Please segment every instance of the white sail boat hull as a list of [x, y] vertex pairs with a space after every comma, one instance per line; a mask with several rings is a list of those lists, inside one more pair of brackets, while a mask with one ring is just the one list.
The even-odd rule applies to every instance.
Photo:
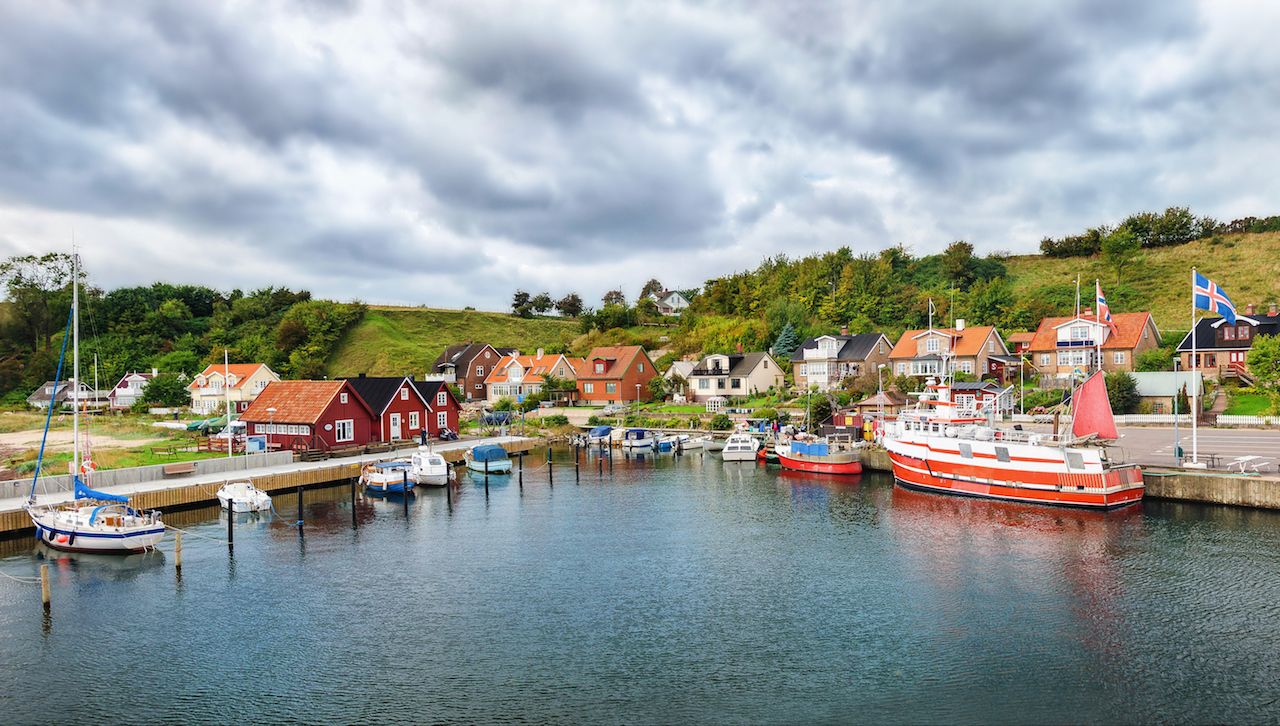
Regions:
[[108, 523], [100, 510], [109, 508], [100, 505], [77, 507], [66, 509], [45, 509], [29, 508], [28, 513], [35, 525], [37, 538], [51, 548], [62, 551], [103, 554], [128, 554], [145, 552], [155, 548], [163, 538], [165, 525], [152, 514], [124, 514], [108, 516], [119, 517], [118, 525]]

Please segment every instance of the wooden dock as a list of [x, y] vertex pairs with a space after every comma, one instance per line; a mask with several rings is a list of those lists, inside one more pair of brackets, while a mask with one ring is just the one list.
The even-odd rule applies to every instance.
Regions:
[[[165, 510], [202, 505], [216, 500], [216, 492], [226, 482], [250, 480], [256, 487], [269, 492], [290, 491], [348, 480], [359, 476], [362, 468], [366, 463], [406, 457], [413, 453], [411, 449], [309, 462], [297, 462], [253, 469], [179, 477], [104, 488], [107, 493], [128, 495], [134, 508], [146, 510]], [[461, 461], [466, 450], [472, 446], [483, 443], [499, 444], [512, 453], [528, 452], [542, 443], [539, 439], [506, 436], [435, 444], [433, 448], [451, 462]], [[0, 499], [0, 538], [18, 536], [31, 531], [32, 523], [23, 508], [25, 498]], [[71, 500], [71, 492], [39, 496], [41, 502]]]

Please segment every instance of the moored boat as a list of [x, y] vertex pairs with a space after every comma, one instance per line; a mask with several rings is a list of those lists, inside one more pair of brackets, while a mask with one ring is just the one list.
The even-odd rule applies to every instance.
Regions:
[[442, 454], [435, 452], [429, 448], [423, 447], [413, 454], [410, 460], [411, 464], [409, 478], [418, 485], [443, 486], [448, 483], [449, 473], [449, 464]]
[[229, 509], [234, 513], [269, 511], [272, 507], [272, 499], [268, 493], [258, 488], [248, 481], [226, 483], [217, 491], [217, 497], [222, 508]]
[[392, 460], [367, 464], [362, 471], [361, 482], [367, 491], [377, 493], [402, 493], [413, 488], [416, 482], [409, 476], [411, 468], [411, 461], [403, 459]]
[[755, 461], [761, 444], [756, 438], [748, 434], [740, 433], [735, 433], [728, 438], [720, 452], [723, 461]]
[[619, 443], [621, 448], [645, 448], [654, 446], [656, 439], [652, 431], [640, 428], [634, 428], [625, 430]]
[[609, 445], [611, 436], [613, 431], [613, 427], [605, 425], [593, 427], [586, 435], [585, 440], [586, 444], [592, 446]]
[[503, 447], [493, 444], [481, 444], [470, 448], [464, 456], [467, 467], [470, 471], [486, 474], [509, 474], [512, 469], [512, 463], [509, 454]]
[[805, 472], [844, 475], [857, 475], [862, 473], [862, 467], [859, 447], [849, 442], [832, 438], [825, 440], [807, 442], [796, 440], [774, 447], [780, 465], [786, 469]]
[[918, 409], [905, 411], [886, 427], [883, 443], [890, 457], [895, 478], [900, 485], [927, 491], [1051, 505], [1107, 509], [1140, 502], [1144, 491], [1142, 471], [1138, 466], [1111, 462], [1105, 444], [1119, 438], [1101, 372], [1093, 374], [1073, 395], [1073, 418], [1071, 434], [1063, 435], [1003, 429], [992, 424], [995, 417], [958, 411], [947, 383], [930, 381]]

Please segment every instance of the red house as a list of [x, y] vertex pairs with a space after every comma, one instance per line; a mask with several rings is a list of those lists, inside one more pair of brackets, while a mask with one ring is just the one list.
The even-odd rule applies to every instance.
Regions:
[[640, 346], [611, 346], [593, 348], [577, 376], [578, 400], [591, 405], [610, 403], [626, 403], [650, 398], [648, 383], [656, 374], [653, 364]]
[[429, 436], [434, 438], [439, 436], [442, 429], [447, 428], [455, 433], [459, 432], [459, 423], [461, 407], [459, 402], [454, 396], [451, 390], [444, 381], [415, 381], [414, 385], [428, 407], [428, 413], [425, 422]]
[[377, 418], [373, 433], [374, 441], [389, 442], [419, 439], [429, 417], [427, 401], [408, 377], [369, 377], [363, 375], [346, 380], [369, 406]]
[[258, 395], [241, 416], [250, 435], [265, 435], [271, 449], [318, 450], [366, 445], [371, 441], [379, 419], [348, 381], [289, 380], [271, 382]]

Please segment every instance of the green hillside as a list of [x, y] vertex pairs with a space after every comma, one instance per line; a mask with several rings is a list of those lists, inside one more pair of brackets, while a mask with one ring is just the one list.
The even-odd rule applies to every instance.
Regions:
[[332, 377], [360, 374], [379, 375], [423, 374], [434, 360], [448, 345], [469, 340], [487, 342], [497, 346], [512, 346], [528, 352], [540, 346], [549, 349], [568, 344], [579, 332], [577, 321], [551, 318], [522, 318], [503, 313], [415, 308], [381, 307], [370, 307], [364, 318], [341, 339], [328, 361], [327, 374]]
[[1076, 273], [1081, 275], [1082, 297], [1086, 305], [1092, 298], [1092, 281], [1099, 278], [1115, 312], [1151, 310], [1161, 330], [1187, 330], [1190, 322], [1190, 267], [1197, 266], [1201, 273], [1223, 286], [1242, 314], [1247, 303], [1257, 303], [1263, 311], [1266, 304], [1280, 298], [1280, 233], [1267, 233], [1226, 235], [1193, 241], [1183, 245], [1143, 250], [1141, 260], [1123, 274], [1122, 283], [1117, 286], [1115, 272], [1099, 257], [1051, 258], [1037, 255], [1015, 256], [1007, 260], [1008, 275], [1016, 297], [1036, 296], [1058, 298], [1068, 289], [1073, 296]]

